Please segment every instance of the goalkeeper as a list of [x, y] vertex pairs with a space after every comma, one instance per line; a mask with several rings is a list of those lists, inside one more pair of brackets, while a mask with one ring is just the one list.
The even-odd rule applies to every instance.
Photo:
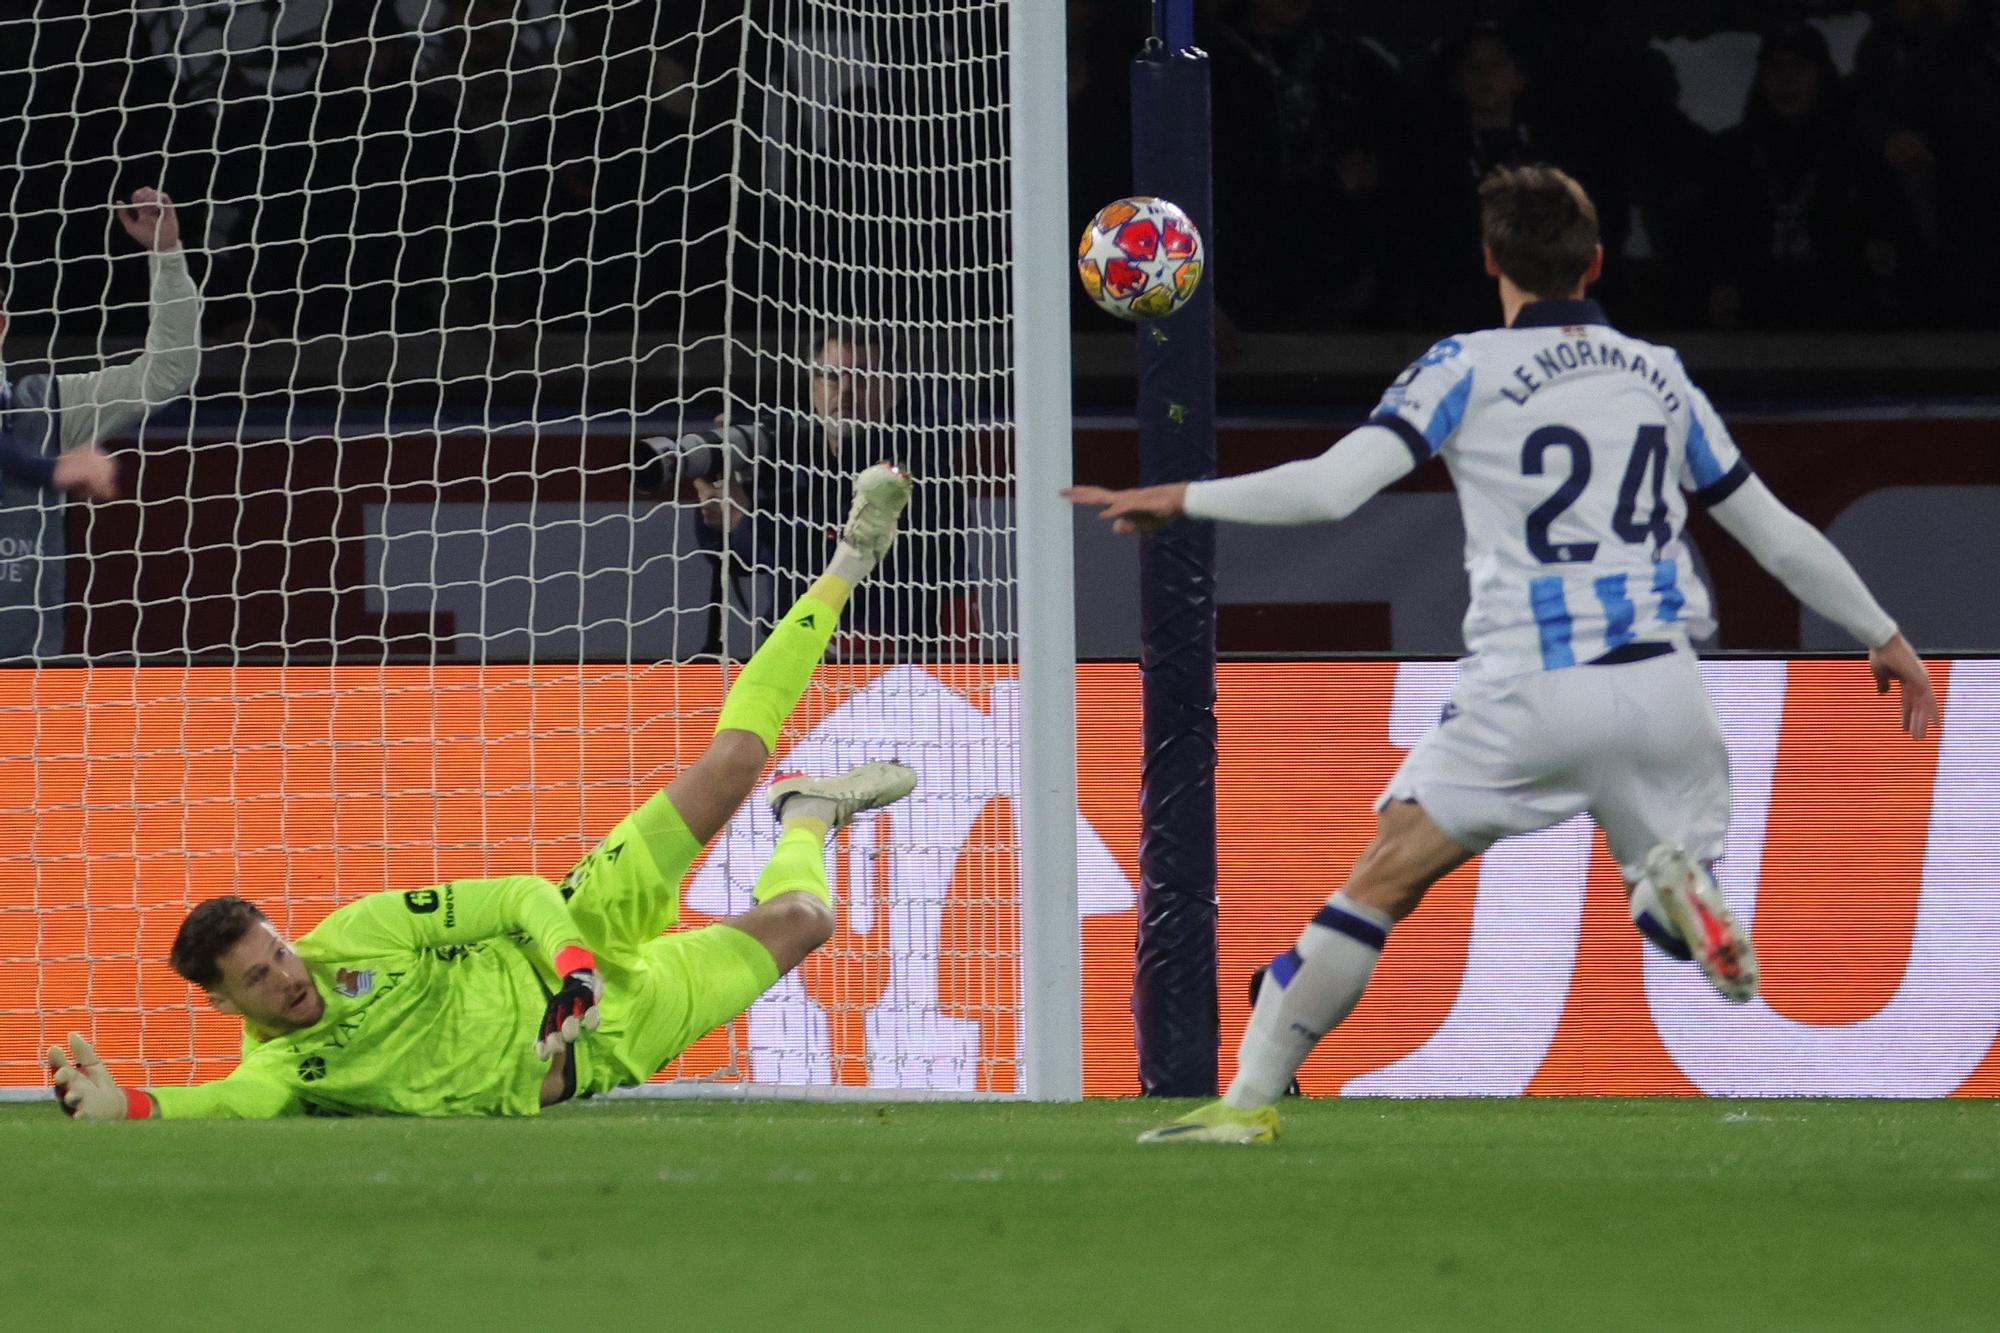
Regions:
[[529, 876], [467, 881], [365, 897], [339, 908], [293, 945], [241, 897], [221, 897], [197, 905], [180, 928], [169, 962], [220, 1010], [243, 1018], [243, 1059], [227, 1077], [193, 1087], [120, 1088], [83, 1036], [48, 1053], [59, 1102], [72, 1116], [95, 1119], [384, 1114], [529, 1114], [569, 1098], [642, 1083], [703, 1034], [733, 1018], [831, 936], [834, 925], [822, 851], [828, 830], [909, 793], [916, 775], [898, 763], [870, 763], [831, 780], [791, 776], [773, 784], [768, 797], [782, 832], [745, 913], [699, 929], [662, 934], [677, 920], [681, 877], [755, 788], [784, 721], [798, 702], [828, 642], [850, 590], [887, 552], [912, 486], [901, 470], [880, 463], [861, 473], [841, 541], [829, 566], [744, 667], [723, 704], [714, 739], [701, 757], [624, 820], [557, 885]]

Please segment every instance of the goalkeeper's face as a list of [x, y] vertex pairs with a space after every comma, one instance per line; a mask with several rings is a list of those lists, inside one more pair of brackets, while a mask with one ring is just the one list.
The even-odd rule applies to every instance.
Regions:
[[259, 922], [216, 959], [220, 976], [210, 995], [218, 1009], [227, 1013], [237, 1013], [266, 1032], [294, 1031], [310, 1026], [324, 1016], [325, 1002], [302, 959], [268, 922]]
[[898, 389], [894, 376], [884, 373], [878, 349], [830, 338], [823, 344], [812, 378], [813, 411], [822, 421], [842, 424], [855, 423], [869, 424], [890, 422], [897, 407]]

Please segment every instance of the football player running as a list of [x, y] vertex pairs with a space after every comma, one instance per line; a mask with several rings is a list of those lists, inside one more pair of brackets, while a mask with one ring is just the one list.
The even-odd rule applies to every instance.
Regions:
[[1321, 456], [1240, 477], [1112, 491], [1084, 485], [1064, 492], [1125, 532], [1151, 529], [1184, 517], [1255, 524], [1300, 524], [1341, 519], [1415, 467], [1442, 455], [1463, 508], [1471, 602], [1464, 624], [1469, 656], [1439, 725], [1411, 751], [1377, 802], [1378, 830], [1342, 885], [1267, 972], [1226, 1096], [1143, 1136], [1141, 1142], [1267, 1143], [1277, 1135], [1276, 1103], [1315, 1044], [1355, 1008], [1393, 926], [1416, 908], [1433, 883], [1496, 841], [1590, 813], [1622, 869], [1636, 926], [1662, 951], [1695, 962], [1726, 1000], [1746, 1003], [1758, 990], [1756, 950], [1709, 871], [1724, 849], [1729, 807], [1727, 752], [1689, 641], [1711, 631], [1708, 597], [1681, 539], [1689, 503], [1701, 505], [1799, 599], [1865, 644], [1879, 691], [1899, 686], [1902, 728], [1919, 738], [1938, 721], [1938, 705], [1924, 665], [1849, 564], [1820, 532], [1782, 505], [1754, 474], [1674, 351], [1619, 333], [1585, 292], [1603, 268], [1596, 210], [1581, 186], [1558, 169], [1531, 166], [1497, 171], [1479, 189], [1485, 269], [1497, 282], [1504, 327], [1442, 339], [1391, 385], [1372, 417]]
[[910, 793], [916, 774], [899, 763], [868, 763], [835, 778], [781, 777], [767, 795], [782, 832], [744, 913], [694, 930], [675, 931], [682, 877], [751, 793], [828, 644], [850, 591], [887, 553], [912, 486], [901, 470], [881, 463], [859, 474], [852, 508], [828, 569], [796, 603], [736, 677], [705, 753], [612, 830], [558, 885], [530, 876], [448, 883], [415, 891], [375, 893], [340, 907], [293, 945], [242, 897], [211, 898], [185, 918], [169, 962], [219, 1010], [243, 1017], [243, 1060], [227, 1077], [193, 1087], [122, 1088], [80, 1033], [48, 1055], [63, 1110], [82, 1119], [253, 1117], [305, 1114], [532, 1114], [559, 1101], [644, 1082], [703, 1034], [736, 1016], [834, 933], [822, 845], [829, 830]]

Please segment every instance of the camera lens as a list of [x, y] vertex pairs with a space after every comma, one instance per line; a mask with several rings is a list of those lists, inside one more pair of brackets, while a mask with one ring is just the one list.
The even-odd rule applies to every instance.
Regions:
[[725, 451], [720, 434], [714, 430], [683, 435], [678, 444], [678, 474], [683, 480], [717, 481], [724, 471]]

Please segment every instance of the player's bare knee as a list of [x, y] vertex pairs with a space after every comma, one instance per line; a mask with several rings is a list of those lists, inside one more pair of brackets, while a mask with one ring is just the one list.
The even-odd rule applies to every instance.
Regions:
[[836, 930], [836, 917], [830, 904], [813, 893], [796, 890], [779, 894], [763, 904], [763, 909], [773, 917], [773, 925], [793, 945], [801, 956], [811, 952], [829, 941]]
[[788, 972], [832, 938], [836, 924], [833, 910], [827, 902], [806, 891], [791, 891], [776, 895], [729, 923], [758, 940], [772, 956], [780, 973]]
[[668, 785], [667, 795], [695, 838], [704, 844], [721, 831], [755, 789], [769, 755], [760, 738], [747, 732], [729, 730], [718, 733], [701, 756]]
[[703, 781], [724, 798], [733, 797], [736, 803], [746, 800], [755, 789], [769, 758], [769, 752], [759, 738], [747, 732], [730, 730], [716, 735], [698, 762], [703, 771]]

